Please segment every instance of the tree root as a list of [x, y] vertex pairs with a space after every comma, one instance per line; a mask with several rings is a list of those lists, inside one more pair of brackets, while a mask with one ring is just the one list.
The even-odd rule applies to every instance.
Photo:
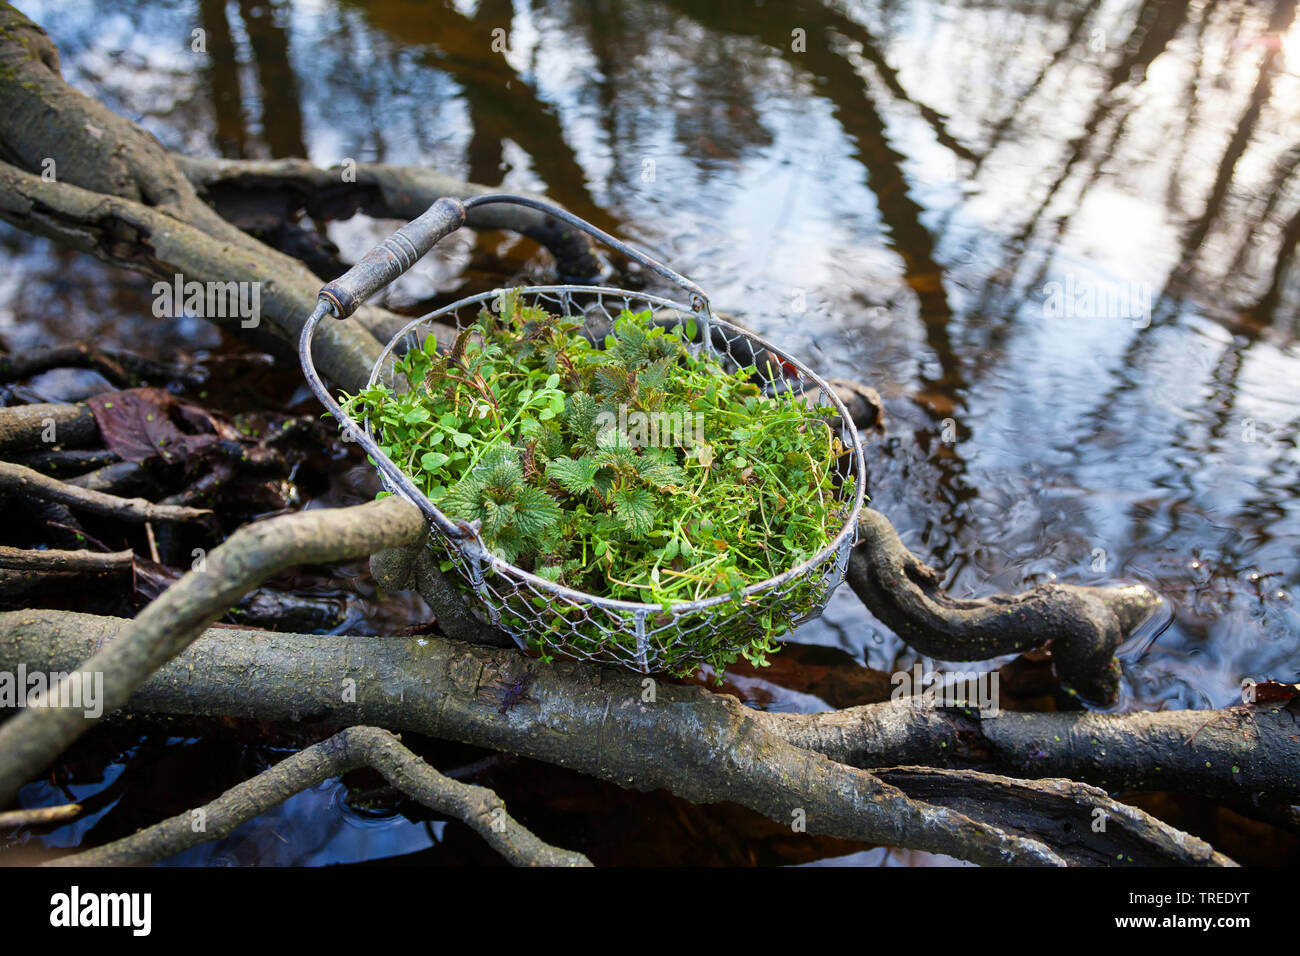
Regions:
[[[1018, 653], [1051, 643], [1054, 661], [1063, 683], [1093, 700], [1111, 700], [1117, 687], [1118, 671], [1112, 654], [1121, 639], [1159, 607], [1160, 597], [1140, 586], [1098, 588], [1051, 584], [1019, 596], [1000, 595], [973, 601], [955, 601], [939, 588], [939, 576], [906, 549], [886, 517], [872, 509], [864, 509], [859, 526], [859, 544], [850, 559], [847, 581], [872, 612], [917, 651], [944, 660], [983, 660], [1009, 653]], [[424, 547], [405, 552], [374, 555], [370, 564], [377, 581], [389, 589], [416, 589], [445, 624], [444, 630], [472, 643], [510, 647], [514, 640], [474, 616], [453, 585], [438, 572], [436, 559]]]
[[[315, 307], [322, 280], [297, 260], [254, 239], [207, 206], [170, 153], [149, 133], [67, 84], [60, 72], [57, 50], [43, 29], [7, 3], [0, 2], [0, 95], [10, 112], [0, 131], [0, 219], [154, 279], [259, 283], [263, 319], [277, 336], [294, 347], [304, 321]], [[366, 179], [344, 184], [341, 174], [289, 161], [283, 172], [296, 175], [307, 196], [317, 189], [334, 190], [334, 204], [358, 187], [400, 218], [414, 218], [438, 195], [471, 195], [486, 189], [416, 168], [361, 163]], [[349, 323], [322, 323], [313, 351], [320, 369], [340, 386], [354, 392], [364, 386], [381, 344], [408, 320], [381, 308], [363, 306]], [[517, 229], [549, 246], [568, 276], [592, 276], [600, 270], [583, 235], [533, 210], [491, 205], [475, 211], [471, 226]], [[231, 173], [231, 166], [195, 161], [190, 171], [210, 191], [219, 191], [219, 180]], [[46, 160], [56, 163], [57, 182], [33, 174], [44, 170]], [[259, 176], [255, 166], [244, 168], [254, 182]]]
[[[80, 670], [103, 674], [103, 708], [106, 713], [122, 707], [139, 684], [187, 645], [249, 590], [265, 579], [296, 564], [349, 559], [422, 539], [427, 532], [420, 512], [399, 499], [389, 498], [357, 507], [304, 512], [243, 526], [209, 554], [199, 568], [190, 572], [134, 618], [119, 639], [94, 653]], [[43, 769], [94, 723], [74, 708], [26, 709], [0, 727], [0, 807], [9, 804], [21, 785]]]
[[[1075, 865], [1160, 865], [1175, 862], [1190, 865], [1206, 863], [1204, 844], [1160, 822], [1146, 812], [1111, 798], [1105, 791], [1067, 779], [1022, 780], [967, 770], [952, 770], [929, 767], [899, 767], [875, 771], [876, 775], [916, 799], [976, 816], [993, 815], [1004, 829], [1024, 835], [1056, 834], [1051, 846]], [[1215, 864], [1231, 865], [1227, 858], [1216, 854]]]
[[49, 449], [54, 443], [62, 447], [81, 447], [95, 441], [100, 434], [92, 411], [86, 405], [56, 404], [33, 404], [0, 408], [0, 456], [35, 449]]
[[[274, 332], [291, 345], [316, 302], [321, 281], [298, 261], [253, 239], [206, 205], [157, 139], [140, 127], [67, 84], [61, 74], [57, 50], [43, 29], [9, 4], [0, 2], [0, 98], [7, 104], [7, 121], [0, 128], [0, 188], [0, 219], [150, 277], [170, 281], [178, 274], [187, 280], [260, 283], [262, 316]], [[363, 383], [380, 345], [357, 323], [333, 323], [322, 327], [316, 354], [322, 369], [345, 388], [354, 389]], [[55, 164], [57, 182], [47, 182], [32, 173], [45, 170], [47, 161]], [[363, 321], [390, 316], [365, 308], [359, 314]]]
[[130, 522], [161, 521], [188, 521], [200, 519], [210, 514], [209, 510], [156, 504], [141, 498], [123, 498], [56, 480], [26, 467], [7, 462], [0, 462], [0, 490], [12, 492]]
[[978, 769], [1020, 777], [1066, 777], [1100, 786], [1114, 792], [1145, 790], [1191, 793], [1220, 798], [1262, 797], [1300, 803], [1300, 740], [1296, 716], [1288, 710], [1247, 704], [1218, 711], [1169, 711], [1123, 714], [1002, 712], [997, 718], [981, 718], [976, 711], [918, 706], [901, 702], [869, 705], [813, 715], [757, 714], [754, 719], [785, 740], [854, 766], [873, 767], [924, 763], [933, 766]]
[[[0, 161], [0, 218], [28, 231], [42, 235], [111, 263], [171, 284], [177, 274], [186, 280], [252, 283], [259, 289], [260, 316], [204, 316], [217, 324], [247, 332], [241, 323], [256, 320], [288, 345], [295, 343], [300, 329], [315, 306], [321, 282], [297, 262], [243, 235], [236, 245], [227, 238], [215, 238], [189, 222], [176, 219], [159, 209], [115, 196], [91, 192], [67, 182], [49, 182]], [[323, 372], [345, 387], [353, 390], [365, 381], [381, 347], [359, 321], [322, 323], [313, 352]], [[375, 317], [364, 308], [357, 315]]]
[[[1072, 835], [1062, 844], [1060, 794], [1039, 819], [1056, 821], [1045, 831], [1026, 836], [1001, 826], [1002, 805], [992, 801], [969, 812], [928, 803], [863, 771], [796, 744], [798, 729], [826, 715], [764, 715], [698, 686], [662, 683], [613, 667], [565, 662], [548, 665], [513, 652], [427, 637], [414, 639], [296, 635], [212, 629], [142, 685], [129, 699], [132, 710], [163, 714], [221, 715], [271, 721], [303, 720], [385, 726], [533, 757], [639, 790], [663, 788], [698, 804], [729, 800], [787, 824], [803, 823], [809, 832], [874, 843], [923, 849], [988, 864], [1083, 862], [1087, 857]], [[131, 622], [66, 612], [24, 611], [0, 615], [0, 666], [67, 669], [132, 626]], [[1149, 840], [1138, 827], [1122, 826], [1125, 856], [1168, 863], [1224, 863], [1208, 846], [1150, 818]], [[1116, 810], [1107, 797], [1082, 790], [1072, 795], [1074, 832], [1090, 827], [1095, 809]], [[526, 678], [529, 698], [512, 707], [502, 705], [506, 688]], [[341, 700], [343, 681], [355, 681], [355, 701]], [[940, 736], [930, 742], [935, 754], [947, 740]], [[1204, 715], [1189, 713], [1182, 716], [1199, 723]], [[250, 692], [249, 674], [256, 673], [255, 692]], [[1256, 781], [1266, 768], [1251, 766]]]
[[0, 569], [35, 571], [80, 572], [97, 573], [130, 570], [134, 559], [133, 552], [129, 550], [108, 553], [87, 551], [27, 550], [0, 545]]
[[[347, 171], [354, 175], [345, 181], [342, 168], [321, 169], [302, 159], [252, 160], [193, 158], [173, 154], [173, 160], [200, 192], [220, 211], [224, 196], [236, 191], [242, 199], [250, 195], [262, 195], [280, 216], [303, 208], [316, 222], [347, 218], [359, 211], [376, 218], [411, 220], [424, 213], [436, 199], [446, 196], [463, 199], [500, 190], [458, 180], [426, 168], [361, 162]], [[558, 273], [567, 281], [591, 280], [602, 269], [585, 235], [540, 211], [525, 207], [494, 204], [470, 209], [465, 223], [469, 228], [509, 230], [527, 236], [547, 248], [555, 258]]]
[[0, 830], [13, 829], [32, 826], [44, 826], [53, 823], [60, 823], [76, 817], [83, 810], [79, 804], [64, 804], [55, 806], [0, 812]]
[[395, 548], [371, 555], [370, 571], [379, 585], [390, 590], [416, 590], [431, 608], [443, 633], [456, 635], [457, 639], [488, 646], [512, 648], [518, 646], [512, 637], [475, 615], [459, 590], [439, 569], [438, 562], [428, 547], [423, 544], [412, 548]]
[[[76, 487], [113, 494], [120, 494], [128, 490], [136, 490], [150, 483], [148, 470], [140, 463], [129, 461], [120, 461], [68, 479], [67, 483]], [[164, 500], [162, 504], [172, 505], [186, 503]]]
[[243, 823], [262, 814], [292, 796], [352, 770], [367, 767], [377, 770], [398, 790], [435, 811], [456, 817], [477, 831], [495, 849], [515, 866], [591, 866], [586, 856], [549, 845], [507, 814], [502, 800], [490, 789], [458, 782], [441, 774], [400, 743], [398, 736], [380, 728], [356, 726], [344, 730], [289, 757], [255, 777], [238, 784], [202, 808], [185, 812], [110, 844], [51, 861], [53, 866], [116, 866], [144, 864], [160, 860], [197, 845], [225, 837]]
[[1009, 653], [1019, 653], [1051, 643], [1054, 666], [1064, 686], [1091, 701], [1106, 703], [1113, 701], [1118, 691], [1119, 667], [1112, 654], [1123, 638], [1161, 606], [1160, 596], [1140, 585], [1100, 588], [1050, 583], [1016, 596], [1001, 595], [975, 600], [956, 600], [942, 591], [939, 574], [908, 551], [885, 515], [865, 507], [859, 522], [859, 542], [849, 559], [847, 582], [872, 613], [914, 649], [928, 656], [951, 661], [985, 660]]
[[15, 382], [52, 369], [65, 368], [87, 368], [97, 371], [110, 382], [120, 388], [136, 387], [151, 381], [158, 384], [177, 382], [194, 387], [202, 385], [207, 379], [206, 373], [200, 368], [158, 362], [128, 353], [105, 350], [86, 343], [76, 343], [70, 345], [30, 349], [21, 353], [0, 356], [0, 383]]
[[79, 449], [75, 450], [49, 450], [13, 455], [9, 460], [49, 476], [59, 478], [82, 475], [101, 468], [120, 463], [120, 457], [113, 452], [106, 449]]

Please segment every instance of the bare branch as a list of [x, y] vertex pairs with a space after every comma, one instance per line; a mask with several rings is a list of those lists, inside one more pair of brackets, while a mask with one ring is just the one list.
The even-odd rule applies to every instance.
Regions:
[[[356, 163], [345, 179], [342, 168], [321, 169], [302, 159], [244, 160], [187, 157], [173, 154], [173, 160], [199, 190], [221, 210], [220, 196], [234, 189], [244, 194], [283, 196], [307, 211], [315, 220], [344, 219], [359, 211], [376, 218], [413, 219], [424, 213], [435, 200], [445, 196], [462, 199], [501, 190], [465, 182], [426, 168], [363, 162]], [[555, 258], [558, 272], [568, 279], [587, 280], [599, 274], [601, 268], [585, 235], [541, 211], [521, 206], [494, 204], [470, 209], [465, 223], [469, 228], [507, 230], [520, 233], [547, 247]]]
[[158, 362], [128, 353], [101, 349], [95, 345], [84, 343], [75, 343], [68, 345], [28, 349], [21, 353], [0, 356], [0, 383], [18, 381], [52, 369], [65, 368], [89, 368], [97, 371], [106, 379], [121, 388], [134, 387], [150, 381], [160, 384], [175, 381], [192, 386], [201, 385], [208, 377], [202, 368]]
[[139, 498], [123, 498], [56, 480], [26, 467], [8, 462], [0, 462], [0, 489], [131, 522], [158, 521], [189, 521], [198, 519], [210, 514], [209, 510], [158, 504]]
[[54, 443], [66, 447], [79, 447], [93, 442], [99, 435], [98, 426], [89, 406], [65, 404], [33, 404], [0, 408], [0, 454], [10, 454], [31, 449], [48, 448]]
[[[208, 555], [203, 565], [187, 574], [141, 612], [112, 644], [98, 649], [78, 670], [103, 674], [103, 713], [124, 707], [133, 690], [180, 651], [248, 591], [267, 578], [294, 565], [357, 558], [385, 548], [420, 540], [427, 533], [421, 512], [397, 498], [389, 498], [356, 507], [302, 512], [244, 526]], [[52, 707], [25, 710], [0, 726], [0, 807], [10, 803], [20, 786], [43, 769], [95, 722], [77, 709]]]
[[249, 780], [243, 781], [204, 807], [182, 813], [110, 844], [57, 859], [48, 866], [116, 866], [145, 864], [172, 856], [188, 848], [225, 837], [242, 824], [262, 814], [297, 793], [358, 768], [369, 767], [379, 771], [394, 787], [435, 811], [456, 817], [477, 831], [499, 853], [515, 866], [591, 866], [586, 856], [549, 845], [507, 814], [502, 800], [490, 789], [455, 781], [439, 773], [402, 744], [396, 735], [375, 727], [351, 727], [294, 755]]
[[758, 713], [754, 719], [783, 739], [853, 766], [872, 767], [919, 764], [986, 770], [1018, 777], [1068, 777], [1116, 791], [1151, 790], [1202, 794], [1214, 797], [1265, 797], [1300, 803], [1300, 738], [1293, 713], [1266, 706], [1240, 706], [1217, 711], [1165, 711], [1122, 714], [1001, 712], [996, 718], [981, 718], [977, 711], [920, 706], [898, 701], [809, 715]]
[[41, 826], [53, 823], [61, 823], [77, 816], [83, 810], [79, 804], [66, 804], [56, 806], [0, 812], [0, 830], [13, 829], [30, 826]]
[[109, 552], [42, 550], [28, 550], [0, 545], [0, 568], [18, 570], [98, 573], [127, 570], [131, 568], [134, 556], [132, 551]]

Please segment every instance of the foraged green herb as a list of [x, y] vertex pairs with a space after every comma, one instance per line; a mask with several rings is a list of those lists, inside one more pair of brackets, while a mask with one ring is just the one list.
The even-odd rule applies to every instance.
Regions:
[[[844, 502], [834, 463], [845, 451], [827, 421], [831, 409], [810, 409], [797, 394], [762, 395], [752, 366], [727, 372], [712, 355], [687, 348], [695, 328], [653, 324], [650, 313], [621, 312], [603, 343], [595, 346], [579, 333], [579, 321], [524, 304], [516, 291], [498, 300], [499, 315], [486, 310], [442, 350], [431, 336], [394, 362], [396, 389], [379, 384], [344, 400], [344, 410], [356, 420], [368, 417], [383, 450], [445, 514], [455, 519], [478, 523], [483, 542], [504, 560], [555, 583], [595, 595], [659, 605], [731, 594], [739, 610], [743, 588], [791, 569], [818, 553], [838, 531]], [[670, 668], [685, 673], [704, 661], [719, 671], [740, 654], [761, 666], [783, 628], [782, 615], [758, 615], [739, 646], [704, 635], [669, 647]], [[555, 645], [564, 642], [569, 608], [556, 607]], [[814, 604], [820, 595], [795, 588], [783, 600]]]

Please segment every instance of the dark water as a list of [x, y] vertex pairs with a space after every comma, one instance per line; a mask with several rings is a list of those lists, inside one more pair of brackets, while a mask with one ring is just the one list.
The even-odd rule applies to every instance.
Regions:
[[[1293, 2], [880, 2], [346, 2], [22, 3], [19, 7], [50, 30], [71, 81], [151, 130], [170, 148], [195, 154], [416, 163], [491, 186], [542, 191], [699, 281], [716, 304], [831, 374], [871, 383], [887, 398], [888, 430], [867, 448], [873, 501], [963, 597], [1045, 581], [1143, 580], [1167, 598], [1176, 619], [1153, 645], [1126, 647], [1123, 709], [1225, 706], [1238, 696], [1241, 677], [1297, 679], [1300, 625], [1292, 598], [1300, 571], [1297, 303], [1300, 299], [1300, 32]], [[0, 333], [11, 350], [75, 335], [160, 354], [230, 346], [198, 319], [160, 327], [149, 311], [148, 283], [0, 228]], [[313, 836], [264, 853], [277, 862], [357, 861], [438, 848], [444, 835], [431, 824], [320, 812], [340, 801], [329, 787], [293, 800], [273, 824], [252, 825], [241, 839], [270, 847], [274, 828]], [[416, 268], [388, 298], [400, 310], [548, 272], [547, 254], [514, 236], [461, 233]], [[910, 667], [915, 658], [844, 590], [798, 641], [837, 647], [881, 672]], [[621, 799], [668, 834], [681, 813], [639, 796], [592, 795], [583, 781], [529, 764], [528, 773], [567, 790], [573, 807]], [[347, 258], [359, 255], [393, 225], [359, 218], [329, 228]], [[799, 710], [826, 706], [822, 698], [763, 683], [754, 703]], [[533, 786], [518, 767], [493, 782], [526, 801]], [[186, 855], [185, 862], [237, 859], [231, 845]], [[206, 30], [207, 55], [190, 52], [193, 29]], [[55, 794], [31, 791], [26, 802], [54, 802]]]

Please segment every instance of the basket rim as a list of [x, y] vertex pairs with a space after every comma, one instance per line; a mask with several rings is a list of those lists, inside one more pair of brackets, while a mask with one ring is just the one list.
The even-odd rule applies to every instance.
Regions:
[[[838, 533], [813, 556], [777, 575], [750, 584], [739, 592], [740, 602], [794, 580], [835, 556], [850, 537], [856, 537], [859, 518], [865, 499], [865, 459], [858, 430], [842, 400], [822, 377], [794, 356], [759, 335], [714, 315], [707, 305], [702, 310], [650, 293], [603, 286], [572, 284], [547, 284], [498, 288], [468, 296], [411, 320], [392, 335], [373, 365], [366, 387], [373, 386], [398, 343], [413, 331], [447, 313], [496, 298], [504, 292], [515, 291], [524, 294], [553, 293], [592, 293], [614, 295], [671, 309], [696, 318], [706, 331], [715, 325], [743, 337], [790, 363], [828, 398], [839, 415], [856, 468], [855, 487], [852, 504]], [[668, 604], [631, 601], [596, 595], [547, 580], [502, 559], [488, 548], [475, 532], [459, 537], [446, 534], [443, 525], [460, 527], [426, 497], [380, 447], [367, 415], [361, 424], [386, 464], [406, 481], [392, 480], [386, 468], [375, 466], [386, 489], [417, 506], [452, 547], [509, 578], [517, 579], [548, 595], [563, 597], [576, 604], [588, 604], [644, 617], [653, 613], [683, 615], [738, 601], [735, 591], [693, 601], [679, 601]]]

